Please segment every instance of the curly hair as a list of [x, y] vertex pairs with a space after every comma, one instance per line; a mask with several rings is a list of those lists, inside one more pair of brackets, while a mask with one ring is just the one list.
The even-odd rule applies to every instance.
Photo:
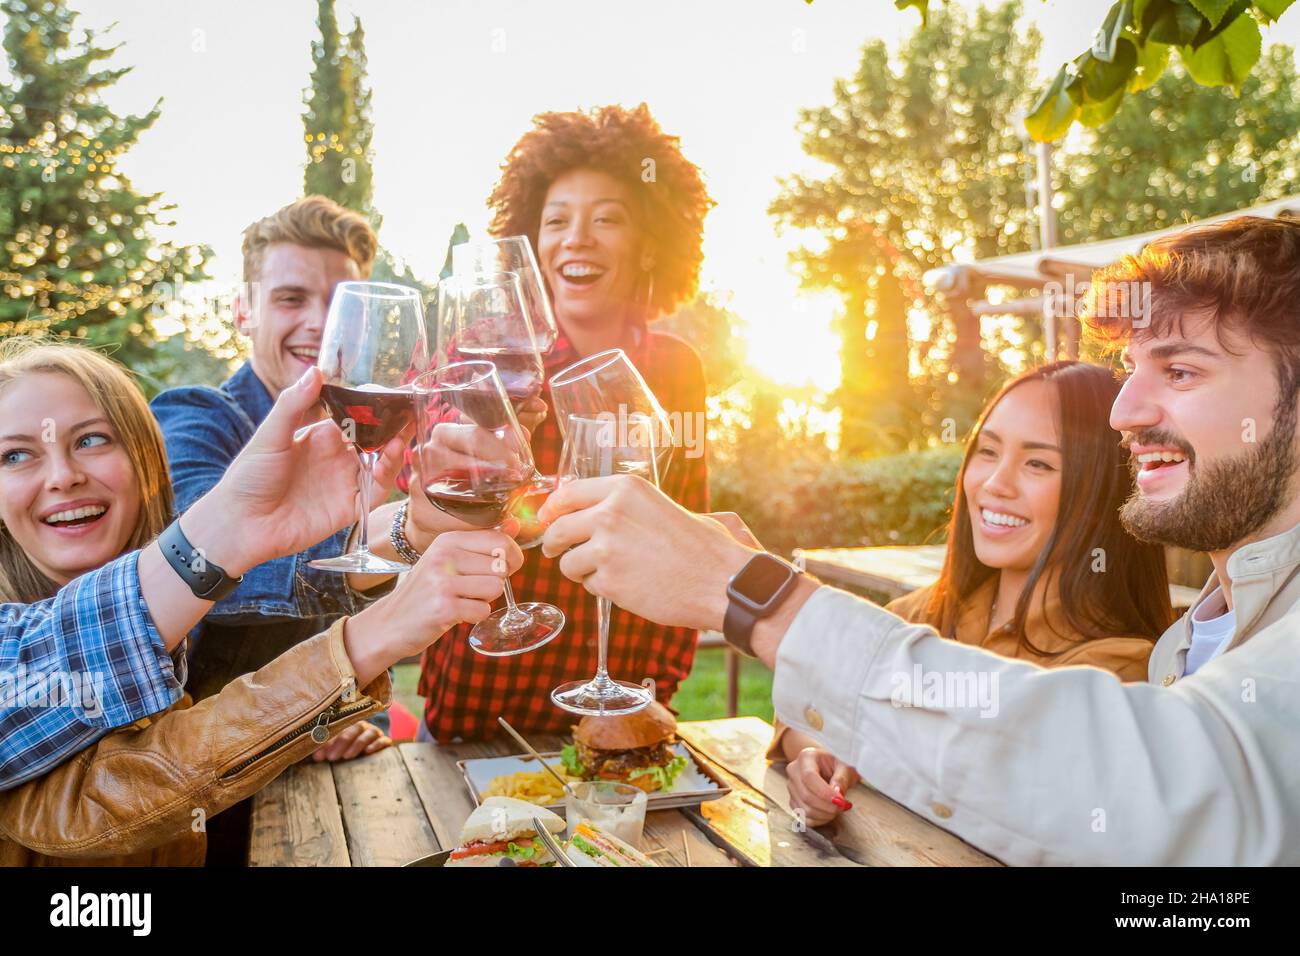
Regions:
[[643, 102], [634, 110], [609, 105], [591, 111], [549, 112], [534, 116], [534, 128], [525, 133], [511, 149], [487, 205], [494, 210], [489, 232], [496, 236], [525, 235], [537, 247], [542, 208], [551, 182], [573, 169], [594, 169], [626, 183], [640, 200], [640, 225], [653, 243], [654, 260], [652, 313], [667, 314], [696, 291], [702, 258], [703, 221], [714, 202], [708, 194], [699, 169], [682, 155], [678, 137], [666, 135]]

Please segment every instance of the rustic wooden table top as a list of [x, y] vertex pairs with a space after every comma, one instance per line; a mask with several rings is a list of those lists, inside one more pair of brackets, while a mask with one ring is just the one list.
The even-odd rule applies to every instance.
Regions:
[[[740, 865], [777, 866], [999, 865], [996, 861], [881, 794], [860, 785], [848, 795], [854, 806], [829, 827], [802, 831], [790, 811], [784, 768], [764, 759], [773, 728], [757, 717], [679, 723], [678, 735], [711, 762], [713, 771], [733, 789], [727, 796], [689, 808], [648, 812], [642, 845], [661, 866], [687, 866], [682, 840], [689, 844], [690, 866]], [[371, 756], [336, 764], [301, 763], [289, 769], [254, 797], [249, 862], [252, 866], [396, 866], [457, 845], [461, 826], [474, 807], [456, 760], [516, 753], [519, 748], [507, 739], [441, 746], [425, 743], [403, 743]], [[559, 749], [566, 740], [540, 735], [530, 741], [543, 752]]]
[[[915, 546], [839, 548], [829, 549], [796, 549], [793, 554], [794, 563], [827, 583], [851, 586], [886, 594], [892, 599], [934, 583], [941, 574], [946, 548], [942, 546]], [[1192, 606], [1199, 593], [1198, 589], [1174, 584], [1169, 586], [1172, 605], [1179, 610]]]

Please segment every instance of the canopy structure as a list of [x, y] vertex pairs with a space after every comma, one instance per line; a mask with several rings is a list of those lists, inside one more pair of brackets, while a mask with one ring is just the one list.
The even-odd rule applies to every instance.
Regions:
[[[1295, 196], [1159, 230], [1098, 242], [1057, 247], [997, 257], [970, 263], [954, 263], [926, 272], [924, 282], [944, 296], [950, 313], [975, 317], [986, 315], [1043, 313], [1047, 361], [1058, 358], [1060, 333], [1064, 332], [1066, 355], [1071, 358], [1078, 358], [1079, 326], [1076, 317], [1076, 298], [1085, 289], [1092, 272], [1113, 263], [1125, 255], [1137, 253], [1153, 241], [1196, 224], [1210, 223], [1245, 215], [1273, 218], [1285, 216], [1300, 217], [1300, 196]], [[984, 297], [988, 286], [1012, 286], [1032, 294], [1026, 297], [992, 302]], [[1057, 327], [1059, 319], [1066, 319], [1063, 330]]]

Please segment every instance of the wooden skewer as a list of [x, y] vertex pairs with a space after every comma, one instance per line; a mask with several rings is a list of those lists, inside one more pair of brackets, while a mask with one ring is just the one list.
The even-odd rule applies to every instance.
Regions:
[[681, 833], [685, 862], [686, 867], [692, 867], [691, 854], [686, 832], [683, 830]]

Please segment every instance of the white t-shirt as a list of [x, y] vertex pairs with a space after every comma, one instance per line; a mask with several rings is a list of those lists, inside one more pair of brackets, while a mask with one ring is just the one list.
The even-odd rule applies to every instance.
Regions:
[[[1231, 639], [1235, 631], [1235, 612], [1226, 608], [1221, 589], [1216, 588], [1192, 613], [1192, 641], [1186, 656], [1184, 676], [1191, 675], [1204, 664], [1218, 655]], [[1217, 610], [1221, 612], [1216, 616], [1208, 617]]]

